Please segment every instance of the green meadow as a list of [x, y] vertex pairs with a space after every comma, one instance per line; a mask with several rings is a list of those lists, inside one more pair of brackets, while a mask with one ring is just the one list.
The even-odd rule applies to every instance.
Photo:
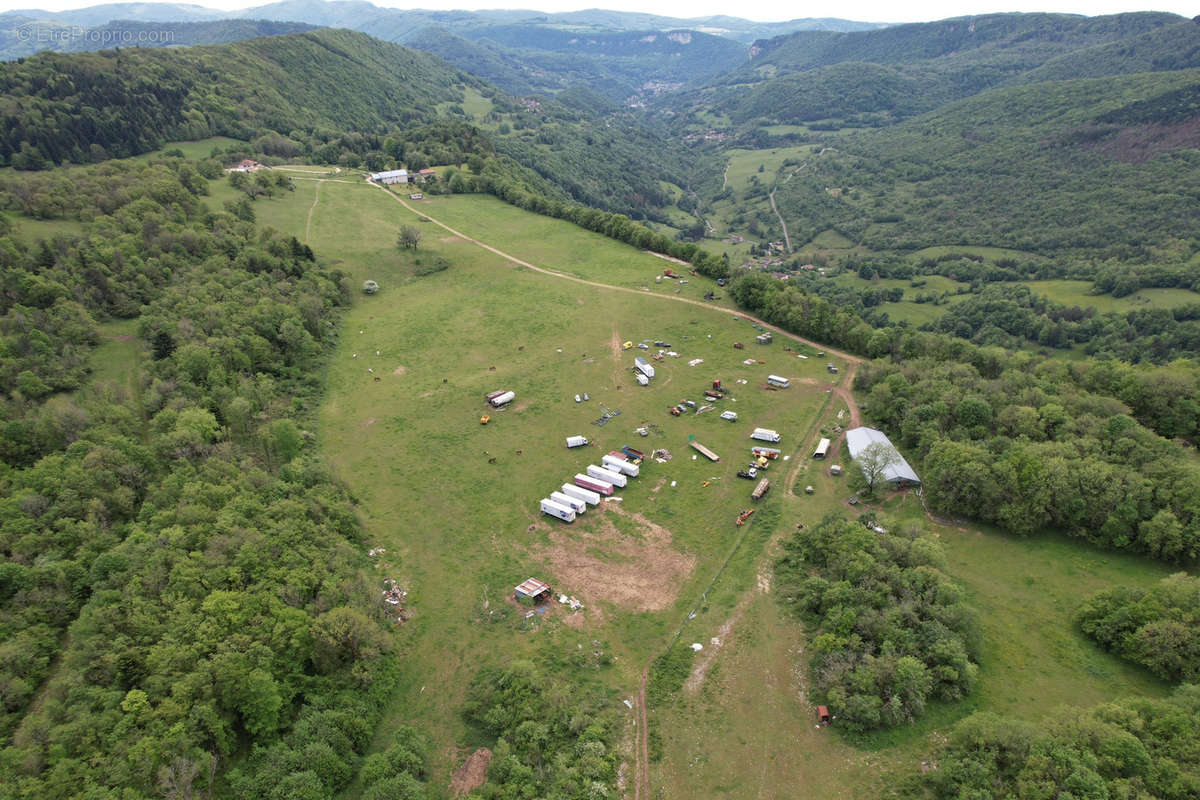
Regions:
[[[974, 710], [996, 710], [1036, 719], [1058, 704], [1091, 704], [1122, 693], [1161, 694], [1166, 688], [1143, 671], [1095, 649], [1072, 627], [1073, 608], [1085, 594], [1116, 582], [1149, 584], [1166, 571], [1142, 560], [1100, 552], [1052, 535], [1020, 540], [965, 524], [938, 526], [926, 519], [914, 495], [896, 495], [878, 509], [887, 524], [927, 524], [946, 546], [950, 575], [963, 583], [981, 620], [980, 684], [966, 703], [936, 707], [916, 726], [858, 741], [814, 726], [806, 686], [805, 631], [779, 607], [771, 590], [771, 564], [781, 538], [829, 513], [854, 514], [844, 482], [809, 457], [816, 438], [849, 424], [849, 407], [831, 391], [824, 363], [802, 344], [755, 345], [751, 325], [735, 311], [689, 304], [714, 285], [696, 276], [685, 286], [653, 280], [668, 262], [565, 223], [531, 214], [483, 196], [444, 196], [407, 204], [349, 175], [321, 182], [298, 176], [295, 190], [254, 204], [258, 221], [301, 238], [348, 275], [356, 295], [327, 368], [325, 399], [317, 415], [316, 446], [356, 497], [370, 546], [384, 548], [372, 580], [396, 579], [407, 591], [412, 618], [397, 630], [404, 677], [378, 735], [380, 743], [399, 724], [417, 724], [434, 738], [435, 779], [444, 785], [470, 749], [487, 743], [460, 716], [465, 689], [479, 668], [526, 656], [607, 690], [633, 744], [635, 715], [620, 701], [636, 699], [641, 672], [674, 642], [702, 644], [689, 685], [651, 708], [651, 796], [667, 798], [788, 796], [798, 784], [829, 797], [872, 797], [888, 772], [913, 768], [951, 723]], [[621, 445], [670, 451], [666, 464], [649, 459], [625, 489], [568, 525], [539, 513], [538, 500]], [[733, 524], [754, 485], [735, 476], [748, 459], [754, 425], [780, 430], [785, 455], [767, 474], [774, 486], [745, 527]], [[532, 575], [584, 603], [576, 614], [557, 603], [532, 617], [510, 600], [512, 587]], [[680, 357], [663, 356], [650, 387], [638, 387], [631, 374], [633, 358], [662, 348], [624, 350], [623, 342], [666, 341]], [[729, 393], [713, 410], [673, 418], [666, 408], [700, 394], [718, 378]], [[416, 225], [423, 234], [417, 251], [400, 252], [394, 242], [402, 225]], [[511, 388], [517, 399], [503, 411], [488, 408], [484, 394]], [[778, 393], [761, 388], [768, 372], [789, 376], [794, 385]], [[690, 436], [722, 455], [719, 463], [692, 456]], [[577, 655], [597, 647], [615, 656], [611, 665], [596, 665]], [[521, 266], [464, 238], [470, 237], [556, 275]], [[564, 438], [578, 434], [593, 440], [589, 447], [567, 450]], [[356, 292], [366, 278], [381, 284], [376, 296]], [[228, 200], [218, 182], [208, 202]], [[718, 418], [724, 408], [739, 412], [734, 423]], [[619, 409], [603, 427], [592, 422]]]

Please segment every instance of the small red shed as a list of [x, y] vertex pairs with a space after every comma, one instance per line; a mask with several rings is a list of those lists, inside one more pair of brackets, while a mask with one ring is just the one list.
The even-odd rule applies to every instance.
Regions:
[[819, 705], [817, 711], [818, 722], [823, 725], [828, 725], [831, 721], [831, 716], [827, 706]]

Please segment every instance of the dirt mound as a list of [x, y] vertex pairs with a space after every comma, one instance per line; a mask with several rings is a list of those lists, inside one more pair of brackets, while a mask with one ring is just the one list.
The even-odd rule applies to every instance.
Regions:
[[488, 768], [493, 755], [492, 751], [485, 746], [474, 751], [454, 774], [451, 781], [451, 790], [454, 795], [461, 796], [484, 784]]

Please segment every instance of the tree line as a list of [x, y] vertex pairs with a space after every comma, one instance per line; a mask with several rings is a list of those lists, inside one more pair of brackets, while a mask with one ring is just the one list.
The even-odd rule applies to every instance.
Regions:
[[[4, 387], [5, 465], [0, 486], [0, 682], [4, 695], [0, 783], [10, 797], [144, 798], [227, 790], [246, 798], [326, 798], [340, 790], [356, 774], [397, 675], [390, 632], [395, 626], [367, 574], [363, 542], [352, 501], [311, 452], [309, 427], [321, 391], [319, 366], [337, 334], [336, 320], [349, 295], [340, 274], [320, 267], [307, 247], [199, 203], [181, 164], [105, 165], [133, 197], [110, 213], [93, 207], [84, 234], [26, 248], [9, 237], [0, 248], [6, 257], [5, 318], [31, 327], [43, 320], [26, 309], [53, 310], [69, 303], [89, 325], [78, 330], [49, 324], [38, 338], [51, 348], [92, 347], [96, 320], [134, 316], [143, 377], [128, 386], [86, 381], [72, 394], [44, 395], [19, 378]], [[423, 779], [414, 759], [388, 751], [372, 769], [381, 785], [392, 787], [401, 773]]]

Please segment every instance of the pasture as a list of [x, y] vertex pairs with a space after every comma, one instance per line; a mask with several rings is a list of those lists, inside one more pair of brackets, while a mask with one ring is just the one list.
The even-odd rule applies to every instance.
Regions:
[[[893, 497], [879, 507], [885, 523], [930, 525], [946, 547], [950, 574], [963, 583], [981, 620], [980, 686], [967, 703], [937, 708], [914, 727], [858, 741], [813, 726], [806, 693], [805, 631], [775, 604], [770, 567], [780, 538], [830, 512], [852, 514], [845, 483], [809, 457], [815, 438], [849, 422], [850, 407], [830, 389], [822, 358], [797, 359], [780, 335], [770, 347], [753, 344], [754, 331], [739, 313], [687, 304], [713, 285], [693, 275], [686, 286], [652, 281], [667, 262], [565, 223], [533, 215], [484, 196], [441, 196], [406, 208], [391, 195], [346, 176], [320, 182], [297, 176], [296, 190], [254, 204], [259, 221], [309, 242], [320, 258], [346, 272], [356, 295], [326, 373], [327, 392], [318, 416], [316, 447], [357, 498], [370, 547], [384, 547], [373, 579], [395, 578], [407, 591], [412, 618], [397, 630], [404, 678], [378, 735], [381, 742], [397, 724], [413, 723], [432, 735], [435, 779], [443, 786], [469, 749], [484, 743], [460, 716], [465, 687], [480, 667], [526, 656], [607, 689], [632, 738], [634, 714], [620, 701], [636, 698], [642, 668], [674, 642], [704, 644], [687, 686], [652, 710], [651, 797], [786, 797], [798, 784], [830, 797], [872, 797], [889, 771], [912, 769], [952, 722], [974, 709], [1033, 715], [1062, 703], [1089, 704], [1123, 693], [1162, 693], [1153, 677], [1091, 647], [1071, 625], [1074, 604], [1090, 591], [1113, 582], [1150, 583], [1165, 571], [1137, 559], [1100, 552], [1053, 536], [1019, 540], [967, 525], [935, 526], [910, 494]], [[540, 514], [537, 500], [623, 444], [671, 451], [666, 464], [650, 460], [617, 496], [568, 525]], [[733, 525], [754, 484], [735, 477], [747, 459], [754, 425], [780, 430], [787, 459], [771, 465], [772, 490], [744, 528]], [[584, 603], [577, 614], [558, 604], [533, 617], [510, 601], [512, 586], [532, 575]], [[665, 340], [679, 356], [654, 361], [657, 377], [644, 389], [632, 380], [633, 357], [655, 353], [621, 345]], [[711, 411], [672, 417], [666, 407], [700, 395], [718, 377], [730, 394]], [[396, 250], [400, 226], [417, 225], [423, 237], [416, 253]], [[482, 396], [496, 388], [516, 391], [516, 400], [503, 411], [489, 410]], [[792, 388], [774, 393], [760, 388], [768, 372], [792, 377]], [[520, 266], [462, 237], [474, 239], [563, 277]], [[692, 455], [691, 435], [723, 456], [717, 464]], [[610, 666], [577, 657], [595, 647], [614, 656]], [[594, 444], [570, 451], [563, 440], [578, 433]], [[382, 286], [372, 297], [356, 291], [368, 277]], [[449, 263], [444, 271], [420, 275], [438, 257]], [[735, 424], [717, 417], [724, 408], [739, 412]], [[618, 408], [622, 412], [601, 427], [592, 422]], [[209, 202], [219, 206], [223, 191], [216, 184]]]

